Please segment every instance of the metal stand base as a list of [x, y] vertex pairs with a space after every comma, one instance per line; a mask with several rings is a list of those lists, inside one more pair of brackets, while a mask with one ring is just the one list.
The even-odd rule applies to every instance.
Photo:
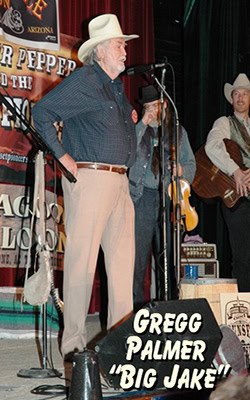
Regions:
[[43, 343], [42, 364], [42, 368], [31, 368], [27, 370], [23, 369], [20, 370], [17, 374], [18, 377], [31, 378], [36, 378], [38, 379], [43, 378], [47, 378], [58, 377], [62, 376], [62, 373], [61, 373], [55, 369], [53, 369], [47, 368], [47, 303], [46, 303], [42, 305], [42, 314], [43, 332], [42, 339]]
[[24, 370], [26, 369], [21, 369], [17, 374], [18, 377], [30, 378], [34, 378], [38, 379], [43, 378], [48, 378], [61, 377], [62, 375], [63, 374], [54, 369], [50, 369], [46, 368], [47, 369], [39, 368], [30, 368], [32, 369]]

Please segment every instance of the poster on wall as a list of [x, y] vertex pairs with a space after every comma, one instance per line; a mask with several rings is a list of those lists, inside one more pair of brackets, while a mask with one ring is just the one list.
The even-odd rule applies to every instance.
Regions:
[[25, 46], [33, 46], [37, 48], [55, 50], [59, 50], [60, 46], [59, 21], [58, 14], [58, 0], [4, 0], [0, 2], [0, 34], [7, 40]]
[[[35, 103], [46, 93], [77, 68], [79, 61], [77, 57], [77, 50], [80, 44], [80, 39], [62, 34], [58, 35], [58, 51], [48, 45], [41, 49], [39, 36], [33, 36], [32, 46], [24, 44], [21, 39], [28, 40], [31, 45], [31, 36], [25, 35], [26, 30], [17, 37], [10, 38], [10, 26], [7, 30], [3, 15], [9, 10], [26, 10], [29, 15], [39, 12], [44, 26], [51, 26], [51, 15], [47, 11], [55, 6], [56, 29], [58, 29], [57, 15], [57, 1], [34, 1], [17, 0], [0, 2], [1, 23], [0, 38], [0, 255], [0, 269], [2, 285], [16, 285], [17, 271], [22, 270], [25, 266], [27, 255], [27, 246], [29, 235], [29, 225], [32, 212], [31, 199], [34, 181], [34, 165], [36, 150], [31, 136], [27, 131], [24, 121], [32, 125], [31, 110]], [[64, 246], [63, 202], [60, 184], [60, 173], [55, 161], [47, 156], [45, 167], [47, 213], [46, 218], [47, 239], [49, 243], [54, 269], [62, 270], [62, 262]], [[35, 18], [33, 14], [29, 21], [32, 25]], [[28, 19], [23, 17], [23, 21], [28, 27]], [[35, 8], [35, 4], [40, 4], [40, 8]], [[8, 108], [7, 100], [13, 108]], [[11, 112], [11, 110], [17, 110], [16, 114]], [[58, 125], [58, 133], [62, 129]], [[22, 3], [22, 7], [16, 6]]]
[[0, 37], [1, 54], [0, 63], [1, 67], [0, 78], [0, 96], [1, 104], [0, 115], [1, 119], [0, 134], [0, 181], [12, 183], [25, 184], [29, 178], [29, 171], [30, 163], [33, 165], [32, 141], [26, 133], [26, 127], [8, 108], [2, 99], [7, 100], [13, 108], [17, 110], [17, 114], [21, 114], [29, 124], [32, 124], [31, 114], [31, 110], [33, 106], [42, 96], [62, 79], [73, 71], [77, 65], [76, 56], [72, 50], [76, 43], [76, 39], [65, 35], [61, 35], [61, 44], [60, 51], [56, 51], [38, 50], [33, 48], [25, 47], [9, 42]]

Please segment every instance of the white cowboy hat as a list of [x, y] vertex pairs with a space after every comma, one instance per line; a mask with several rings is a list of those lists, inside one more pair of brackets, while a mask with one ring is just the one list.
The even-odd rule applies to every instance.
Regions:
[[240, 73], [237, 77], [232, 85], [228, 83], [227, 82], [224, 86], [224, 94], [229, 103], [233, 104], [232, 103], [232, 99], [231, 95], [233, 90], [241, 88], [245, 89], [250, 90], [250, 82], [248, 78], [245, 73]]
[[122, 31], [118, 20], [116, 15], [112, 14], [103, 14], [91, 20], [88, 26], [89, 35], [90, 39], [82, 44], [78, 51], [78, 57], [80, 61], [84, 61], [87, 57], [90, 51], [98, 44], [106, 40], [114, 38], [122, 38], [126, 41], [140, 37], [136, 34], [128, 35], [124, 35]]

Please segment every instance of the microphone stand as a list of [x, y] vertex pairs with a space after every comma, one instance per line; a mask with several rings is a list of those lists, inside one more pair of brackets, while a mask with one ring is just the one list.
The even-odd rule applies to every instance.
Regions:
[[[181, 196], [180, 179], [178, 172], [179, 158], [179, 148], [180, 128], [178, 112], [174, 102], [170, 96], [165, 89], [164, 85], [165, 75], [165, 68], [163, 68], [162, 72], [161, 83], [157, 77], [153, 74], [154, 79], [159, 87], [161, 91], [161, 101], [162, 105], [161, 116], [161, 154], [162, 176], [161, 180], [162, 198], [163, 220], [163, 235], [164, 257], [164, 268], [165, 290], [165, 300], [170, 300], [169, 286], [168, 282], [169, 280], [169, 276], [167, 266], [167, 255], [166, 250], [167, 246], [166, 229], [166, 191], [165, 184], [166, 184], [164, 179], [165, 175], [164, 158], [164, 137], [163, 104], [164, 102], [163, 97], [163, 93], [167, 97], [172, 106], [174, 111], [175, 121], [175, 144], [174, 148], [176, 164], [176, 171], [174, 179], [176, 183], [176, 195], [175, 214], [174, 219], [175, 223], [174, 238], [175, 249], [174, 250], [174, 265], [176, 273], [177, 285], [179, 285], [180, 278], [181, 260], [181, 209], [180, 200]], [[173, 196], [173, 189], [172, 191], [172, 198]]]
[[[52, 156], [67, 179], [71, 182], [76, 182], [76, 179], [71, 172], [64, 167], [64, 166], [55, 155], [53, 151], [47, 143], [33, 127], [29, 123], [26, 119], [22, 114], [19, 108], [16, 107], [12, 98], [7, 94], [9, 99], [11, 99], [12, 103], [0, 92], [0, 100], [12, 114], [14, 116], [20, 120], [25, 128], [25, 130], [23, 130], [24, 134], [30, 133], [31, 136], [38, 150], [42, 151], [44, 157], [46, 153]], [[28, 370], [21, 369], [17, 374], [17, 376], [27, 378], [39, 378], [60, 377], [62, 374], [54, 368], [53, 369], [47, 368], [47, 304], [42, 304], [42, 341], [43, 345], [42, 354], [42, 368], [32, 368]]]
[[164, 145], [165, 132], [164, 125], [164, 97], [163, 93], [165, 78], [166, 70], [165, 66], [162, 70], [161, 81], [161, 93], [160, 97], [161, 111], [161, 118], [160, 141], [160, 157], [161, 173], [160, 178], [161, 186], [160, 184], [161, 196], [162, 223], [162, 233], [163, 255], [163, 260], [164, 282], [164, 299], [168, 301], [171, 297], [170, 295], [169, 284], [168, 264], [167, 249], [167, 220], [166, 211], [167, 213], [166, 206], [166, 194], [164, 186], [165, 176], [165, 168]]

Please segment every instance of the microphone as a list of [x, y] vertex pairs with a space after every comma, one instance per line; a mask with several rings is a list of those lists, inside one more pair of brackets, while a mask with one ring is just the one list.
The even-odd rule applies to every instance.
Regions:
[[162, 63], [158, 63], [143, 65], [136, 65], [132, 67], [127, 68], [126, 70], [126, 74], [129, 75], [139, 74], [143, 74], [150, 71], [158, 68], [162, 68], [167, 66], [168, 64], [168, 62], [166, 61]]

